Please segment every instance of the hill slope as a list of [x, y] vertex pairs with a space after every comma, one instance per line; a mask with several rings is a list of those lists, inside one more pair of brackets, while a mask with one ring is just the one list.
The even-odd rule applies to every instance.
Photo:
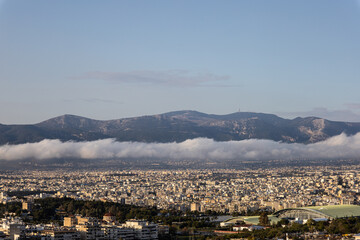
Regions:
[[164, 142], [177, 142], [200, 137], [212, 138], [218, 141], [243, 140], [246, 139], [268, 139], [276, 141], [304, 143], [309, 143], [321, 141], [344, 132], [350, 135], [360, 132], [360, 123], [336, 122], [314, 117], [300, 118], [296, 118], [292, 120], [284, 119], [272, 114], [244, 112], [239, 112], [226, 115], [215, 115], [202, 113], [194, 111], [178, 111], [163, 114], [105, 121], [94, 120], [87, 118], [71, 115], [64, 115], [33, 125], [0, 125], [0, 144], [14, 144], [30, 142], [37, 142], [43, 139], [59, 139], [63, 141], [73, 140], [76, 141], [88, 141], [109, 138], [115, 138], [119, 141]]

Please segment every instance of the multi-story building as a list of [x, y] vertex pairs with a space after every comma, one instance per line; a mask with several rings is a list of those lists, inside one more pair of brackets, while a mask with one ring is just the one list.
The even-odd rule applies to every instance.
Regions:
[[126, 221], [126, 223], [122, 225], [124, 227], [133, 229], [135, 233], [135, 239], [138, 240], [147, 240], [158, 239], [158, 225], [153, 223], [150, 223], [146, 221], [140, 220], [129, 220], [131, 221]]
[[78, 216], [76, 217], [77, 221], [77, 225], [75, 226], [76, 230], [80, 232], [81, 239], [84, 240], [105, 240], [105, 235], [103, 230], [97, 218], [90, 218], [86, 217], [86, 218]]
[[134, 229], [120, 226], [112, 225], [103, 225], [102, 228], [104, 232], [106, 239], [110, 240], [113, 239], [134, 240], [135, 238], [135, 233]]

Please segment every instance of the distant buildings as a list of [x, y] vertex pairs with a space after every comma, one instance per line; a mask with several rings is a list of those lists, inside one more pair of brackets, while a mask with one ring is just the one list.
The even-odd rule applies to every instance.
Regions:
[[304, 167], [295, 169], [289, 168], [246, 170], [183, 170], [171, 171], [167, 170], [105, 171], [23, 171], [0, 174], [0, 202], [20, 201], [15, 197], [9, 197], [6, 192], [18, 192], [23, 191], [35, 194], [27, 196], [27, 201], [22, 204], [24, 209], [31, 210], [31, 199], [50, 197], [66, 197], [81, 200], [99, 200], [139, 206], [154, 206], [160, 209], [173, 209], [185, 212], [189, 210], [194, 211], [205, 212], [209, 210], [226, 213], [257, 211], [258, 209], [277, 210], [309, 206], [352, 204], [360, 203], [360, 166], [327, 167]]
[[190, 208], [191, 211], [196, 211], [201, 212], [201, 207], [200, 203], [191, 203]]
[[22, 202], [22, 208], [23, 210], [27, 210], [27, 211], [31, 212], [33, 208], [33, 202], [29, 201], [26, 201], [26, 200]]

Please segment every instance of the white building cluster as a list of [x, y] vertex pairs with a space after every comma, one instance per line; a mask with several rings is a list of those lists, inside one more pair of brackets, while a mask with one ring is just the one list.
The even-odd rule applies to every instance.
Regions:
[[[156, 224], [141, 220], [130, 220], [123, 224], [117, 224], [111, 217], [111, 220], [100, 220], [96, 218], [92, 218], [78, 216], [74, 217], [64, 217], [64, 226], [57, 226], [50, 224], [29, 225], [24, 223], [20, 218], [12, 217], [4, 218], [0, 220], [0, 239], [19, 240], [25, 239], [42, 240], [116, 240], [120, 239], [125, 240], [151, 240], [158, 239], [158, 225]], [[103, 219], [107, 219], [105, 215]]]

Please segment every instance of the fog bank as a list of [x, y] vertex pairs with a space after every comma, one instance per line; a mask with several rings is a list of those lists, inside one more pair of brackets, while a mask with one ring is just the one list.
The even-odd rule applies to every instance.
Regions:
[[289, 160], [302, 158], [307, 159], [334, 159], [338, 158], [347, 159], [359, 158], [360, 154], [360, 133], [352, 136], [341, 134], [324, 141], [312, 144], [294, 144], [282, 143], [269, 140], [256, 140], [256, 139], [237, 141], [217, 142], [211, 139], [201, 138], [193, 139], [178, 143], [152, 143], [130, 142], [118, 142], [113, 139], [109, 139], [86, 142], [62, 142], [58, 140], [44, 140], [40, 142], [15, 145], [6, 145], [0, 146], [0, 160], [11, 160], [34, 159], [38, 160], [49, 159], [72, 158], [88, 159], [143, 158], [172, 159], [171, 160], [191, 159], [200, 160], [268, 160], [272, 159]]

